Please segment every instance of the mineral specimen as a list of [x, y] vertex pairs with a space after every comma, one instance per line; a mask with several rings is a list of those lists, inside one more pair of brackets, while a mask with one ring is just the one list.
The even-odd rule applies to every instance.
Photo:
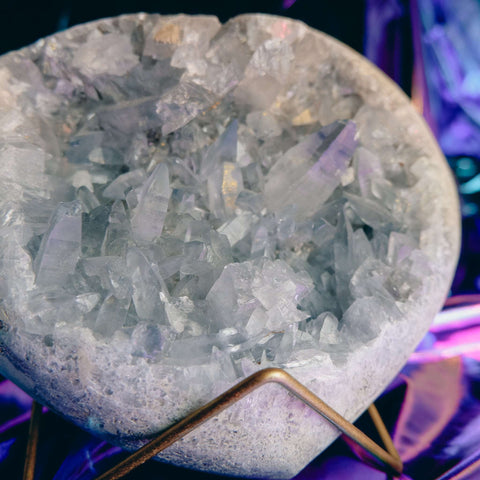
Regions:
[[[32, 395], [85, 428], [131, 449], [254, 371], [271, 365], [286, 369], [349, 419], [356, 418], [399, 368], [428, 325], [446, 293], [459, 245], [455, 189], [433, 141], [402, 95], [372, 67], [343, 46], [295, 21], [259, 15], [241, 16], [221, 26], [214, 17], [162, 16], [141, 14], [96, 22], [70, 30], [0, 58], [0, 162], [0, 368]], [[162, 453], [160, 457], [176, 464], [241, 476], [278, 478], [291, 477], [335, 438], [336, 430], [277, 387], [269, 385]]]

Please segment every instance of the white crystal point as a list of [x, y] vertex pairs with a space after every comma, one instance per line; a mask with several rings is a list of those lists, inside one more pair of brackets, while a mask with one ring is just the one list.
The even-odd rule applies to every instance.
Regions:
[[255, 219], [254, 215], [248, 212], [246, 212], [238, 216], [233, 219], [226, 222], [219, 227], [217, 231], [222, 234], [226, 236], [231, 246], [235, 246], [239, 241], [243, 239], [250, 230]]
[[132, 46], [128, 38], [118, 33], [111, 33], [106, 35], [102, 35], [93, 31], [85, 43], [78, 48], [72, 62], [72, 66], [76, 68], [86, 75], [92, 77], [103, 74], [119, 75], [124, 75], [137, 64], [139, 60], [132, 50]]
[[112, 295], [105, 299], [98, 313], [93, 330], [105, 337], [111, 337], [125, 321], [129, 306], [131, 300], [119, 299]]
[[162, 315], [161, 305], [159, 301], [159, 295], [161, 288], [161, 283], [155, 274], [148, 260], [144, 254], [140, 249], [134, 247], [127, 250], [126, 261], [126, 266], [131, 275], [132, 293], [132, 298], [138, 317], [143, 320], [155, 320], [161, 323]]
[[171, 193], [169, 182], [169, 173], [167, 165], [162, 163], [155, 167], [139, 194], [138, 204], [134, 211], [131, 222], [136, 240], [140, 242], [150, 242], [161, 236]]
[[225, 130], [218, 140], [211, 145], [206, 152], [201, 164], [201, 175], [207, 180], [208, 200], [209, 210], [219, 218], [223, 218], [227, 215], [231, 216], [235, 209], [235, 203], [238, 195], [243, 188], [243, 182], [241, 170], [236, 164], [237, 152], [237, 139], [238, 121], [234, 120]]
[[162, 131], [163, 135], [167, 135], [185, 125], [201, 112], [209, 107], [215, 101], [215, 97], [207, 90], [198, 85], [189, 82], [185, 82], [176, 86], [167, 92], [156, 104], [155, 110], [162, 123]]
[[[144, 169], [137, 169], [126, 173], [119, 176], [113, 181], [108, 185], [102, 193], [103, 197], [116, 200], [120, 200], [125, 199], [126, 192], [131, 189], [137, 187], [143, 183], [146, 177]], [[167, 187], [168, 190], [168, 184]]]
[[288, 151], [283, 158], [278, 161], [267, 176], [265, 187], [265, 198], [267, 206], [271, 210], [276, 211], [289, 204], [294, 203], [297, 209], [297, 214], [302, 217], [307, 217], [315, 213], [328, 199], [340, 182], [343, 175], [346, 171], [357, 145], [355, 124], [350, 121], [346, 123], [337, 122], [326, 127], [310, 137], [304, 142]]
[[81, 213], [82, 211], [80, 202], [72, 202], [60, 204], [50, 219], [47, 230], [44, 234], [35, 261], [34, 270], [36, 274], [36, 284], [44, 286], [53, 285], [66, 281], [69, 275], [73, 274], [77, 262], [80, 256], [81, 240]]
[[[282, 367], [348, 420], [353, 422], [391, 381], [427, 330], [447, 294], [459, 249], [459, 214], [455, 183], [433, 138], [405, 96], [375, 68], [347, 47], [299, 22], [265, 15], [243, 15], [221, 25], [216, 17], [137, 14], [77, 26], [0, 58], [0, 323], [0, 371], [48, 407], [109, 442], [132, 451], [252, 373], [267, 367]], [[161, 453], [157, 458], [181, 466], [241, 477], [279, 479], [293, 477], [339, 435], [338, 430], [276, 384], [260, 388]]]

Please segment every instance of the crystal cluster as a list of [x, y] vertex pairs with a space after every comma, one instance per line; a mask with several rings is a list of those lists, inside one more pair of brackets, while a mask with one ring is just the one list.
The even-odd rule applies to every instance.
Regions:
[[[345, 87], [331, 107], [326, 126], [320, 119], [286, 117], [282, 102], [292, 86], [285, 77], [295, 62], [294, 55], [277, 56], [296, 47], [276, 39], [266, 42], [253, 52], [243, 81], [221, 86], [221, 95], [206, 89], [178, 67], [183, 57], [162, 39], [137, 45], [125, 36], [94, 30], [72, 55], [71, 67], [83, 81], [78, 85], [61, 75], [50, 80], [53, 61], [65, 61], [63, 51], [45, 49], [36, 64], [23, 65], [39, 76], [37, 87], [55, 107], [54, 116], [62, 161], [61, 170], [48, 174], [47, 163], [38, 173], [51, 191], [34, 192], [22, 208], [37, 224], [25, 221], [22, 229], [31, 231], [23, 246], [30, 259], [35, 282], [26, 294], [30, 315], [25, 317], [26, 327], [47, 334], [57, 321], [80, 322], [107, 339], [120, 329], [131, 336], [135, 353], [155, 361], [186, 365], [211, 362], [215, 350], [229, 354], [235, 375], [242, 375], [240, 359], [283, 366], [320, 348], [334, 352], [342, 331], [350, 344], [365, 342], [374, 338], [379, 328], [370, 318], [379, 307], [400, 315], [399, 307], [420, 285], [424, 257], [418, 249], [419, 232], [406, 224], [406, 198], [410, 195], [407, 167], [393, 178], [375, 152], [363, 146], [354, 115], [362, 109], [361, 101]], [[278, 70], [277, 103], [267, 108], [268, 99], [261, 101], [262, 109], [243, 98], [263, 94], [251, 79], [262, 78], [269, 63]], [[74, 312], [68, 319], [51, 316], [60, 298], [64, 309]], [[46, 210], [42, 223], [31, 211], [32, 206]], [[239, 68], [234, 56], [226, 67]], [[220, 38], [210, 48], [219, 48]]]
[[[156, 369], [181, 375], [186, 400], [178, 401], [185, 411], [208, 397], [212, 381], [218, 390], [261, 367], [295, 368], [316, 360], [343, 366], [355, 351], [371, 343], [389, 323], [401, 320], [410, 304], [422, 295], [425, 280], [432, 272], [432, 258], [421, 248], [429, 215], [423, 198], [432, 188], [419, 178], [428, 164], [420, 148], [407, 144], [405, 126], [385, 109], [367, 102], [351, 80], [335, 71], [335, 59], [325, 48], [324, 40], [297, 23], [263, 16], [244, 17], [221, 26], [215, 18], [139, 16], [101, 22], [47, 39], [0, 61], [0, 223], [0, 293], [4, 325], [11, 325], [13, 311], [23, 336], [38, 344], [37, 354], [53, 373], [58, 357], [74, 361], [68, 374], [74, 390], [117, 392], [123, 400], [144, 381], [92, 386], [102, 374], [93, 375], [89, 357], [100, 361], [107, 346], [113, 352], [106, 370], [141, 366], [152, 383]], [[78, 353], [85, 345], [71, 339], [88, 338], [88, 354]], [[101, 433], [103, 429], [89, 417], [87, 427]], [[11, 328], [8, 341], [14, 350], [17, 340]], [[173, 419], [161, 417], [160, 426]], [[206, 385], [195, 386], [200, 377]]]

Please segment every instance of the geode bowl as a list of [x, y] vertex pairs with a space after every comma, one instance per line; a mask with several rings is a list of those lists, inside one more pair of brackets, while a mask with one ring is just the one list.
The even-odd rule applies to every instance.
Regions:
[[[72, 28], [0, 58], [0, 300], [0, 371], [42, 403], [83, 428], [127, 449], [134, 449], [250, 373], [270, 365], [284, 368], [348, 420], [354, 421], [394, 377], [427, 330], [446, 297], [458, 255], [460, 227], [456, 187], [446, 163], [428, 128], [404, 95], [387, 77], [351, 49], [298, 21], [265, 15], [243, 15], [221, 25], [215, 17], [136, 15], [103, 20]], [[276, 385], [266, 385], [164, 451], [158, 458], [181, 466], [244, 477], [291, 478], [339, 436], [335, 428]], [[232, 312], [224, 285], [213, 288], [212, 282], [236, 269], [223, 263], [212, 280], [201, 276], [208, 258], [181, 265], [175, 274], [162, 274], [177, 256], [165, 255], [178, 235], [188, 237], [189, 256], [198, 245], [195, 228], [185, 227], [186, 218], [208, 219], [218, 244], [204, 242], [209, 253], [226, 248], [234, 263], [248, 255], [263, 268], [263, 283], [247, 272], [243, 292], [278, 280], [277, 318], [260, 295], [251, 300], [259, 309], [249, 326], [227, 323], [252, 312], [236, 299]], [[320, 186], [317, 190], [286, 161], [319, 137], [327, 143], [317, 151], [322, 165]], [[313, 283], [290, 272], [316, 260], [325, 272], [310, 272], [330, 295], [330, 308], [301, 307]], [[267, 217], [277, 222], [273, 249], [263, 242], [258, 255], [259, 227]], [[325, 163], [333, 148], [345, 160], [341, 172]], [[191, 183], [178, 185], [177, 165], [198, 175]], [[298, 280], [293, 311], [282, 296], [291, 291], [290, 277]], [[300, 246], [290, 239], [300, 239], [299, 224], [308, 235]], [[282, 306], [293, 321], [282, 325]], [[361, 259], [376, 252], [367, 269]], [[222, 158], [209, 170], [207, 158]], [[286, 212], [296, 188], [293, 213]], [[207, 192], [207, 205], [202, 205], [200, 192]], [[283, 259], [296, 258], [287, 269]], [[149, 255], [161, 250], [160, 261]]]

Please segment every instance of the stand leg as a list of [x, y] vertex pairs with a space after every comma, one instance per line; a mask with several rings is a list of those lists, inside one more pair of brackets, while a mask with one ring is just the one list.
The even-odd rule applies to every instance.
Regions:
[[375, 407], [370, 407], [370, 413], [382, 439], [386, 444], [388, 451], [383, 449], [304, 386], [283, 370], [276, 368], [269, 368], [260, 371], [243, 380], [229, 390], [166, 430], [156, 438], [132, 454], [107, 472], [99, 476], [96, 480], [118, 480], [122, 478], [128, 473], [159, 453], [199, 426], [210, 418], [215, 416], [259, 387], [267, 383], [278, 383], [334, 425], [343, 433], [369, 453], [384, 470], [400, 475], [403, 468], [401, 460]]
[[32, 405], [26, 453], [23, 476], [23, 480], [34, 480], [35, 467], [37, 452], [42, 411], [42, 406], [33, 400]]
[[374, 403], [369, 406], [368, 412], [374, 424], [387, 451], [393, 455], [399, 456], [394, 445], [391, 437]]

